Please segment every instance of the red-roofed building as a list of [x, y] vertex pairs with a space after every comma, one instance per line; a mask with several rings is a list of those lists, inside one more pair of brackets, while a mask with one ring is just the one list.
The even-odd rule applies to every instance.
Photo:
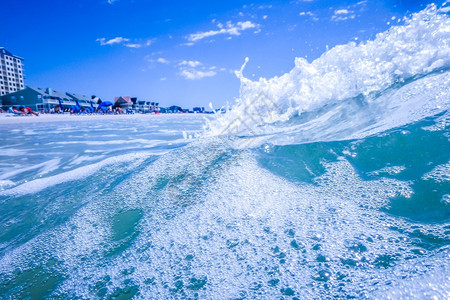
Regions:
[[133, 106], [133, 102], [131, 101], [131, 97], [129, 96], [118, 96], [120, 97], [116, 97], [114, 101], [114, 106], [116, 107], [120, 107], [123, 109], [128, 109], [132, 107]]

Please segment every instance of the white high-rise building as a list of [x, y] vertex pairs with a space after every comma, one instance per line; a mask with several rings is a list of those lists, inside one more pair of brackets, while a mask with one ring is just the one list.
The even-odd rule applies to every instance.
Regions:
[[14, 55], [7, 50], [3, 47], [0, 47], [0, 96], [4, 95], [24, 89], [25, 85], [24, 83], [23, 64], [23, 58]]

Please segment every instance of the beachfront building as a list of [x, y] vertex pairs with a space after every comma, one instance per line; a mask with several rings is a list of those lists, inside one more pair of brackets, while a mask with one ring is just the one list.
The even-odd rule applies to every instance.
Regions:
[[89, 97], [85, 95], [82, 95], [74, 93], [66, 93], [72, 100], [77, 101], [81, 108], [82, 109], [84, 109], [92, 107], [97, 107], [97, 103], [100, 98], [93, 96]]
[[72, 107], [77, 105], [77, 100], [82, 109], [93, 106], [96, 107], [96, 103], [91, 99], [89, 97], [73, 93], [64, 93], [56, 91], [50, 88], [44, 89], [27, 86], [22, 90], [10, 93], [6, 95], [0, 96], [1, 103], [4, 110], [7, 110], [11, 107], [26, 106], [39, 111], [48, 111], [52, 110], [61, 111], [69, 111]]
[[25, 88], [23, 69], [23, 58], [18, 56], [14, 55], [3, 47], [0, 47], [0, 96], [1, 96], [21, 90]]
[[114, 103], [114, 107], [119, 107], [124, 110], [127, 110], [132, 108], [133, 104], [132, 100], [130, 96], [118, 96], [120, 97], [115, 97]]
[[137, 97], [121, 96], [117, 97], [115, 97], [114, 103], [114, 107], [119, 107], [123, 109], [124, 111], [128, 110], [132, 110], [136, 112], [142, 113], [146, 113], [159, 112], [159, 103], [143, 100], [138, 100]]
[[27, 86], [25, 89], [15, 92], [10, 93], [6, 95], [0, 96], [2, 102], [2, 106], [4, 110], [8, 110], [8, 108], [15, 106], [17, 107], [22, 105], [30, 107], [34, 109], [38, 103], [42, 103], [44, 98], [46, 95], [46, 91], [42, 89]]
[[183, 108], [182, 108], [178, 106], [172, 105], [174, 106], [171, 106], [165, 109], [165, 112], [168, 113], [180, 113], [184, 112]]
[[137, 100], [134, 102], [133, 109], [136, 110], [138, 112], [142, 113], [146, 113], [159, 112], [159, 103], [143, 100]]
[[205, 108], [203, 107], [194, 107], [193, 110], [194, 113], [205, 113]]
[[140, 113], [147, 113], [151, 112], [151, 108], [150, 103], [151, 103], [150, 101], [142, 100], [137, 100], [137, 98], [133, 107], [133, 109]]

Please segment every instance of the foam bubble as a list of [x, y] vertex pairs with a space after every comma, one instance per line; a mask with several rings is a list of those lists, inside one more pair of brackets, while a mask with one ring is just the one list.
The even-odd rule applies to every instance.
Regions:
[[423, 175], [422, 178], [425, 180], [433, 180], [437, 182], [449, 182], [450, 180], [450, 161], [449, 163], [443, 164], [436, 167], [431, 171]]
[[0, 180], [0, 190], [3, 190], [8, 187], [14, 186], [16, 184], [13, 181], [9, 180]]

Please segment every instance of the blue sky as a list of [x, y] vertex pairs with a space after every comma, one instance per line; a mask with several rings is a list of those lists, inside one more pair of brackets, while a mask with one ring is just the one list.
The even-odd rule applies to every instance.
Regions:
[[111, 100], [116, 96], [135, 96], [139, 98], [159, 102], [162, 107], [177, 104], [184, 107], [207, 106], [210, 101], [217, 107], [234, 100], [239, 94], [239, 81], [233, 73], [243, 65], [246, 56], [251, 58], [243, 74], [248, 78], [271, 77], [284, 74], [294, 67], [294, 57], [305, 57], [309, 61], [316, 59], [329, 47], [354, 41], [366, 41], [395, 24], [402, 24], [404, 16], [420, 10], [433, 1], [397, 0], [376, 1], [372, 0], [350, 1], [308, 0], [278, 1], [188, 1], [102, 0], [40, 0], [12, 0], [3, 2], [0, 36], [0, 44], [14, 54], [24, 58], [26, 85], [98, 96], [105, 100]]

